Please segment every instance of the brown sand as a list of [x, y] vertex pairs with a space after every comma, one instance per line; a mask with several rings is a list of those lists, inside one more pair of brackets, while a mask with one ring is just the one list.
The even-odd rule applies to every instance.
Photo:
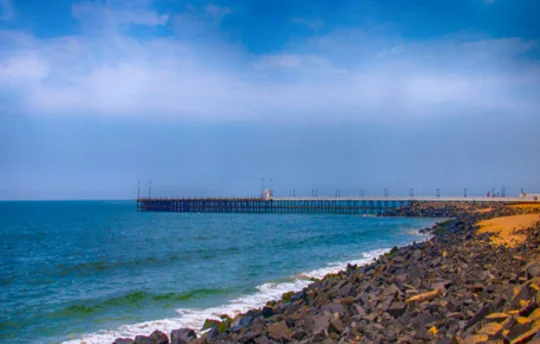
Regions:
[[513, 204], [506, 206], [512, 208], [533, 209], [540, 209], [540, 203], [524, 203], [520, 204]]
[[479, 209], [474, 212], [480, 213], [484, 213], [488, 212], [492, 210], [492, 208], [481, 208], [483, 209]]
[[526, 241], [527, 236], [523, 233], [517, 233], [518, 230], [530, 227], [540, 220], [540, 214], [528, 214], [526, 215], [520, 215], [501, 217], [496, 218], [479, 222], [480, 228], [478, 233], [491, 233], [490, 240], [497, 245], [502, 245], [510, 247], [514, 247]]

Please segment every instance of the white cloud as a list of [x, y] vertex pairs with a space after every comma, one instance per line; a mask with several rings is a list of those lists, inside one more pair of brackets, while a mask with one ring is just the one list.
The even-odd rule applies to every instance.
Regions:
[[48, 67], [45, 61], [42, 60], [36, 53], [27, 51], [11, 56], [4, 61], [0, 61], [0, 85], [5, 84], [11, 86], [19, 86], [31, 83], [39, 82], [46, 78], [48, 71]]
[[[540, 107], [540, 69], [538, 64], [521, 57], [522, 53], [536, 48], [535, 43], [516, 39], [479, 39], [469, 42], [448, 39], [428, 42], [406, 43], [360, 32], [338, 31], [322, 37], [314, 37], [303, 44], [295, 44], [283, 53], [259, 56], [246, 52], [243, 48], [217, 40], [202, 41], [182, 34], [201, 30], [208, 38], [215, 29], [212, 18], [225, 16], [226, 10], [206, 6], [202, 11], [190, 10], [182, 15], [183, 20], [174, 19], [180, 36], [137, 40], [117, 26], [121, 23], [161, 25], [160, 15], [143, 6], [128, 8], [115, 4], [114, 7], [91, 6], [74, 10], [74, 14], [103, 18], [111, 24], [106, 32], [42, 39], [17, 32], [0, 32], [0, 43], [9, 48], [0, 54], [0, 89], [16, 94], [4, 108], [12, 112], [57, 115], [77, 115], [236, 120], [292, 120], [296, 119], [359, 120], [387, 117], [429, 116], [461, 114], [465, 111], [507, 111], [524, 114]], [[147, 13], [147, 17], [134, 18], [135, 13]]]

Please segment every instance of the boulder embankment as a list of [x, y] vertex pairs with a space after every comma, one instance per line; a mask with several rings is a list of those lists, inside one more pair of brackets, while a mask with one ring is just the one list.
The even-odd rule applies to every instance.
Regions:
[[[140, 336], [115, 343], [194, 343], [408, 343], [439, 343], [443, 344], [478, 343], [540, 343], [540, 214], [540, 208], [501, 205], [491, 206], [476, 204], [435, 204], [416, 204], [388, 215], [406, 216], [447, 217], [451, 219], [424, 230], [431, 235], [430, 240], [395, 249], [364, 266], [349, 266], [345, 270], [316, 281], [299, 292], [286, 293], [281, 300], [269, 301], [265, 307], [247, 312], [232, 319], [224, 315], [220, 321], [207, 321], [201, 338], [191, 329], [174, 330], [170, 338], [157, 330], [150, 336]], [[533, 214], [525, 218], [511, 220], [507, 217], [520, 216]]]

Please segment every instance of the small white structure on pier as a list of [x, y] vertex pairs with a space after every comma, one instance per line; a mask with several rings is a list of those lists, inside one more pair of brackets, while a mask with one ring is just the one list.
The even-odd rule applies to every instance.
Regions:
[[262, 198], [265, 200], [271, 200], [273, 196], [273, 190], [269, 189], [264, 189], [262, 194]]

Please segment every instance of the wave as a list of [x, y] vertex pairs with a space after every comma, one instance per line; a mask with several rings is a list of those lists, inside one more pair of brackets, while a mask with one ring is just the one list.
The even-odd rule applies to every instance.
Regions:
[[[199, 331], [206, 319], [214, 319], [219, 320], [221, 315], [226, 314], [231, 317], [244, 313], [251, 309], [263, 307], [269, 300], [280, 299], [284, 293], [292, 291], [299, 291], [306, 287], [312, 282], [312, 278], [323, 278], [326, 274], [336, 273], [346, 268], [347, 264], [367, 265], [374, 259], [390, 250], [388, 247], [363, 253], [360, 259], [343, 262], [330, 262], [326, 267], [298, 274], [285, 281], [264, 283], [256, 288], [257, 292], [253, 294], [247, 295], [231, 300], [224, 305], [202, 309], [196, 308], [177, 309], [178, 317], [144, 322], [128, 325], [123, 325], [113, 330], [101, 330], [97, 332], [83, 335], [76, 339], [66, 341], [62, 344], [79, 344], [83, 341], [88, 344], [112, 343], [116, 338], [123, 337], [133, 338], [137, 335], [142, 334], [148, 335], [156, 329], [168, 334], [174, 329], [188, 327]], [[161, 294], [165, 297], [176, 298], [175, 293]], [[197, 296], [197, 290], [186, 294], [193, 293]]]
[[62, 309], [51, 314], [51, 316], [66, 316], [89, 315], [97, 312], [109, 306], [125, 306], [136, 305], [146, 300], [163, 301], [169, 300], [184, 301], [215, 295], [231, 293], [231, 290], [227, 289], [196, 289], [183, 293], [172, 293], [154, 294], [144, 291], [135, 291], [119, 297], [115, 297], [107, 299], [101, 302], [96, 302], [93, 304], [87, 302], [82, 305], [77, 304]]

